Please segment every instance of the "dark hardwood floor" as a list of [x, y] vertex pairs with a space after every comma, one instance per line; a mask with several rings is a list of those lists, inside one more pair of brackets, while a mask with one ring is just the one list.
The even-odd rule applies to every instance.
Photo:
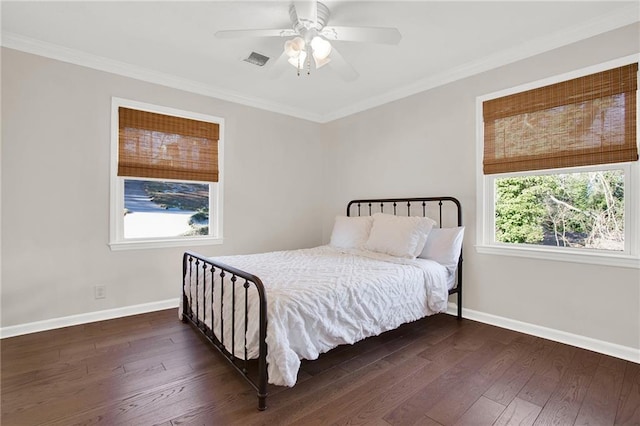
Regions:
[[304, 361], [296, 387], [290, 388], [271, 387], [267, 411], [258, 412], [255, 393], [191, 326], [178, 321], [175, 309], [5, 339], [1, 341], [1, 425], [52, 425], [103, 424], [107, 425], [262, 424], [487, 425], [640, 425], [640, 365], [550, 341], [443, 314], [421, 320], [351, 346], [338, 347], [315, 361]]

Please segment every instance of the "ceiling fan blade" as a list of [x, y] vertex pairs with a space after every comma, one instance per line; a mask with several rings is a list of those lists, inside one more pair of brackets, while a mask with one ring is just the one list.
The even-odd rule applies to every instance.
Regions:
[[328, 66], [332, 68], [341, 76], [343, 80], [348, 81], [353, 81], [358, 78], [359, 74], [344, 58], [334, 46], [331, 53], [331, 60]]
[[339, 27], [334, 26], [323, 28], [320, 34], [330, 40], [345, 41], [366, 42], [384, 44], [398, 44], [402, 37], [398, 29], [396, 28], [374, 27]]
[[226, 39], [231, 38], [258, 37], [289, 37], [297, 35], [293, 29], [253, 29], [249, 30], [227, 30], [217, 31], [214, 35], [218, 38], [222, 38]]

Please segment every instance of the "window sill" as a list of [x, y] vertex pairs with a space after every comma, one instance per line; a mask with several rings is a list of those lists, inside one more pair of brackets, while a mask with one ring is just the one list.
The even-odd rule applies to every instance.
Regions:
[[219, 245], [223, 243], [223, 238], [207, 237], [202, 237], [200, 238], [181, 238], [159, 239], [128, 240], [126, 241], [110, 242], [109, 245], [112, 251], [147, 249], [178, 247], [182, 247], [186, 248], [194, 246], [215, 245]]
[[574, 249], [556, 249], [548, 247], [543, 248], [521, 245], [515, 246], [493, 245], [476, 245], [476, 251], [481, 254], [485, 254], [510, 256], [566, 262], [581, 263], [619, 267], [640, 269], [640, 257], [619, 253], [606, 253], [586, 250], [582, 249], [578, 252]]

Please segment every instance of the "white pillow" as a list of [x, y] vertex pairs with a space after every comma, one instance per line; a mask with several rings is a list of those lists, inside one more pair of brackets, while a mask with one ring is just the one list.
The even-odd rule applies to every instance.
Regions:
[[419, 257], [434, 260], [447, 268], [451, 272], [456, 269], [459, 259], [464, 232], [464, 226], [459, 227], [447, 228], [433, 228], [429, 234], [425, 245]]
[[364, 248], [368, 250], [392, 255], [397, 257], [414, 258], [421, 253], [427, 239], [427, 235], [436, 222], [429, 218], [413, 216], [409, 217], [380, 213], [373, 214], [373, 225], [367, 241]]
[[330, 242], [330, 246], [341, 248], [361, 248], [366, 242], [369, 236], [373, 221], [371, 216], [354, 217], [340, 216], [336, 216]]

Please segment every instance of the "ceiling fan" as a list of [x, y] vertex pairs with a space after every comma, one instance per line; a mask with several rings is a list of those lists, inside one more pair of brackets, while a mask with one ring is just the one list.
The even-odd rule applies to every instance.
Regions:
[[351, 81], [358, 77], [357, 71], [348, 63], [331, 43], [331, 41], [341, 41], [364, 42], [384, 44], [398, 44], [402, 37], [397, 28], [379, 27], [363, 27], [327, 26], [330, 16], [330, 12], [327, 6], [319, 1], [293, 1], [289, 7], [289, 14], [291, 22], [291, 28], [283, 29], [262, 29], [226, 30], [215, 32], [217, 38], [268, 37], [278, 37], [287, 39], [284, 44], [284, 52], [272, 67], [273, 73], [281, 73], [284, 67], [280, 65], [288, 63], [296, 67], [298, 75], [306, 69], [308, 75], [311, 71], [312, 57], [315, 70], [328, 64], [338, 72], [344, 80]]

